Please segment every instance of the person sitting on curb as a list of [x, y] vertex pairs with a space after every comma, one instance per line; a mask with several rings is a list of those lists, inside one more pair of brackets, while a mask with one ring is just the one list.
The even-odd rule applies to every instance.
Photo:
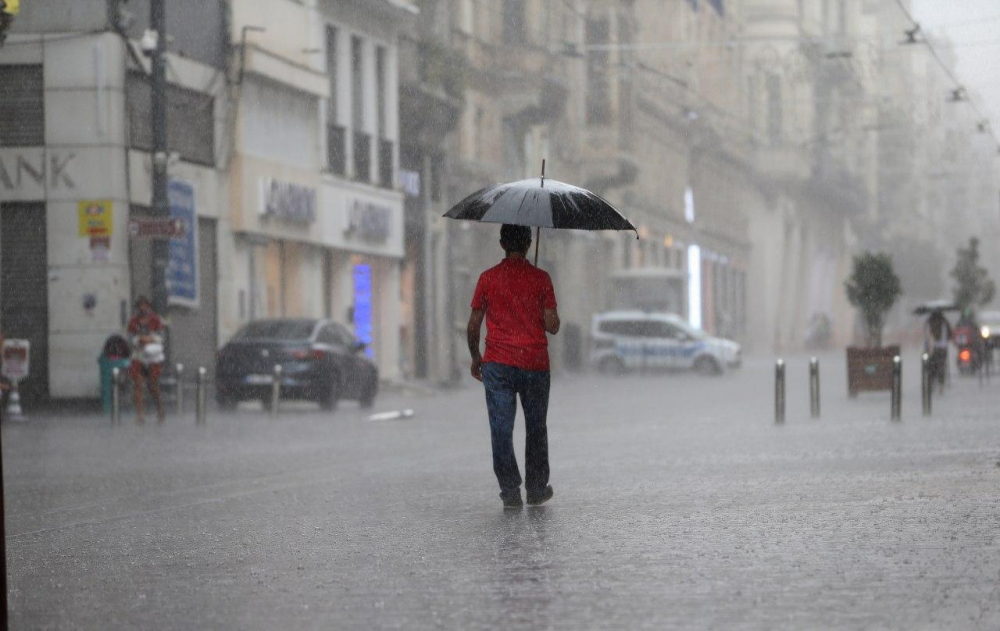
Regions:
[[134, 397], [138, 423], [144, 423], [144, 402], [143, 398], [144, 382], [147, 383], [157, 409], [157, 420], [160, 424], [166, 420], [159, 382], [165, 360], [162, 334], [165, 328], [160, 316], [153, 311], [152, 303], [144, 295], [137, 300], [135, 314], [128, 323], [128, 333], [132, 337], [133, 353], [129, 370], [133, 383]]

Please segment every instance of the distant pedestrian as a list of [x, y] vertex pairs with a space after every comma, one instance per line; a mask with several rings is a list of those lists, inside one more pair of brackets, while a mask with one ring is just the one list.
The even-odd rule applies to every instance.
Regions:
[[[520, 491], [521, 480], [513, 446], [513, 431], [519, 395], [524, 413], [526, 430], [525, 469], [526, 500], [529, 505], [542, 504], [554, 495], [549, 480], [547, 421], [550, 380], [547, 332], [555, 335], [561, 328], [551, 276], [530, 264], [526, 256], [532, 242], [530, 227], [502, 225], [500, 243], [506, 254], [504, 261], [480, 275], [471, 306], [472, 311], [467, 330], [468, 344], [472, 359], [471, 374], [484, 383], [491, 433], [494, 471], [499, 483], [504, 508], [520, 508], [523, 504]], [[487, 328], [485, 356], [480, 354], [480, 330], [485, 318]]]
[[147, 384], [157, 409], [157, 419], [161, 424], [165, 419], [165, 415], [159, 383], [165, 360], [163, 340], [164, 325], [159, 315], [154, 312], [151, 302], [145, 296], [141, 296], [136, 302], [136, 312], [130, 320], [128, 326], [128, 332], [132, 339], [133, 352], [130, 367], [138, 423], [144, 423], [144, 390]]
[[925, 350], [928, 354], [930, 361], [930, 378], [932, 385], [936, 380], [939, 386], [939, 390], [943, 391], [947, 366], [948, 349], [952, 336], [952, 327], [941, 311], [933, 311], [928, 318], [925, 327]]

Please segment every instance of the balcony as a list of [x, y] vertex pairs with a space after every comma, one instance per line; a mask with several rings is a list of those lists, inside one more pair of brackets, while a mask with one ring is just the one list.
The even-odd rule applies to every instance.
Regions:
[[391, 140], [381, 139], [379, 141], [378, 161], [379, 171], [379, 185], [383, 188], [390, 189], [394, 189], [394, 144]]
[[353, 135], [354, 163], [354, 177], [355, 181], [371, 183], [371, 135], [356, 130]]
[[346, 143], [346, 128], [336, 125], [329, 125], [327, 131], [327, 159], [328, 167], [331, 173], [341, 176], [345, 176], [347, 164]]

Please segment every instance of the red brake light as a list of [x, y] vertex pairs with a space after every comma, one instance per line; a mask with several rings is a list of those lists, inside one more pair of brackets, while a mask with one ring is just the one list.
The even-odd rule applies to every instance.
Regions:
[[959, 352], [959, 359], [963, 362], [969, 362], [971, 359], [971, 353], [969, 349], [965, 349]]
[[322, 359], [323, 355], [323, 351], [316, 349], [305, 348], [307, 349], [296, 349], [291, 351], [290, 354], [293, 358], [299, 360]]

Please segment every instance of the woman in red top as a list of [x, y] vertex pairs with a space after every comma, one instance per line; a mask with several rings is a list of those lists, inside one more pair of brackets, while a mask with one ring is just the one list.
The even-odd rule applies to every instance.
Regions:
[[165, 359], [162, 334], [165, 328], [161, 319], [153, 310], [152, 304], [146, 296], [141, 296], [136, 303], [136, 314], [129, 320], [128, 333], [132, 338], [133, 350], [130, 374], [132, 379], [138, 423], [144, 423], [144, 410], [143, 389], [147, 383], [157, 409], [157, 421], [163, 423], [165, 416], [159, 383]]

